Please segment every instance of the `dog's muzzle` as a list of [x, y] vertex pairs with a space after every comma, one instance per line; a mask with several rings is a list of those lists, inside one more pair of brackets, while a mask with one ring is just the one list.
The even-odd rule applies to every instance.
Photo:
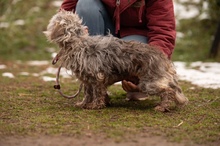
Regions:
[[57, 54], [52, 61], [52, 65], [54, 65], [58, 62], [59, 58], [58, 54]]

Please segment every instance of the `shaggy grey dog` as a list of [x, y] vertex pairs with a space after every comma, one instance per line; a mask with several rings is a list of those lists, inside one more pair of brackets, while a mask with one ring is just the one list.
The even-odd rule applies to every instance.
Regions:
[[124, 41], [109, 34], [108, 36], [89, 36], [83, 24], [82, 26], [82, 20], [74, 13], [62, 10], [53, 16], [49, 23], [46, 31], [44, 32], [48, 40], [59, 45], [60, 50], [53, 62], [54, 65], [58, 60], [61, 60], [62, 64], [66, 69], [70, 69], [75, 75], [84, 85], [84, 100], [78, 105], [83, 108], [92, 109], [97, 109], [105, 107], [109, 102], [107, 94], [107, 87], [118, 81], [127, 80], [134, 77], [140, 79], [137, 85], [140, 91], [144, 93], [148, 96], [155, 95], [160, 96], [161, 100], [160, 104], [155, 107], [156, 110], [163, 111], [168, 111], [172, 104], [173, 103], [178, 106], [183, 106], [187, 104], [188, 100], [182, 92], [178, 84], [175, 70], [171, 61], [158, 49], [143, 43], [132, 41]]

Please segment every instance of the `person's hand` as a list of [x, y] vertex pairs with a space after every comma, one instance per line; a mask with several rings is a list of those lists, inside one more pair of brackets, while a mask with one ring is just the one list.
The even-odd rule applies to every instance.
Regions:
[[137, 87], [138, 86], [129, 81], [123, 80], [122, 83], [122, 88], [127, 92], [139, 92], [139, 88]]

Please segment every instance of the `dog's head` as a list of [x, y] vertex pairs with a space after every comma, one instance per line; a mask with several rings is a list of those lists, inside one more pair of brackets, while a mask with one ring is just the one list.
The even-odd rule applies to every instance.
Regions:
[[82, 25], [82, 21], [78, 16], [78, 15], [74, 13], [69, 11], [61, 10], [61, 11], [54, 15], [51, 19], [47, 27], [47, 29], [44, 33], [49, 41], [57, 43], [63, 43], [68, 42], [77, 37], [78, 38], [88, 35], [87, 31], [86, 30], [86, 26]]

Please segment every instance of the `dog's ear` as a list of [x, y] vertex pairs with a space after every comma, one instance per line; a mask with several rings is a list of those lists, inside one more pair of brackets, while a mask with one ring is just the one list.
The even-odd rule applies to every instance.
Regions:
[[57, 23], [56, 24], [51, 34], [51, 40], [55, 39], [65, 34], [65, 28], [61, 25]]

